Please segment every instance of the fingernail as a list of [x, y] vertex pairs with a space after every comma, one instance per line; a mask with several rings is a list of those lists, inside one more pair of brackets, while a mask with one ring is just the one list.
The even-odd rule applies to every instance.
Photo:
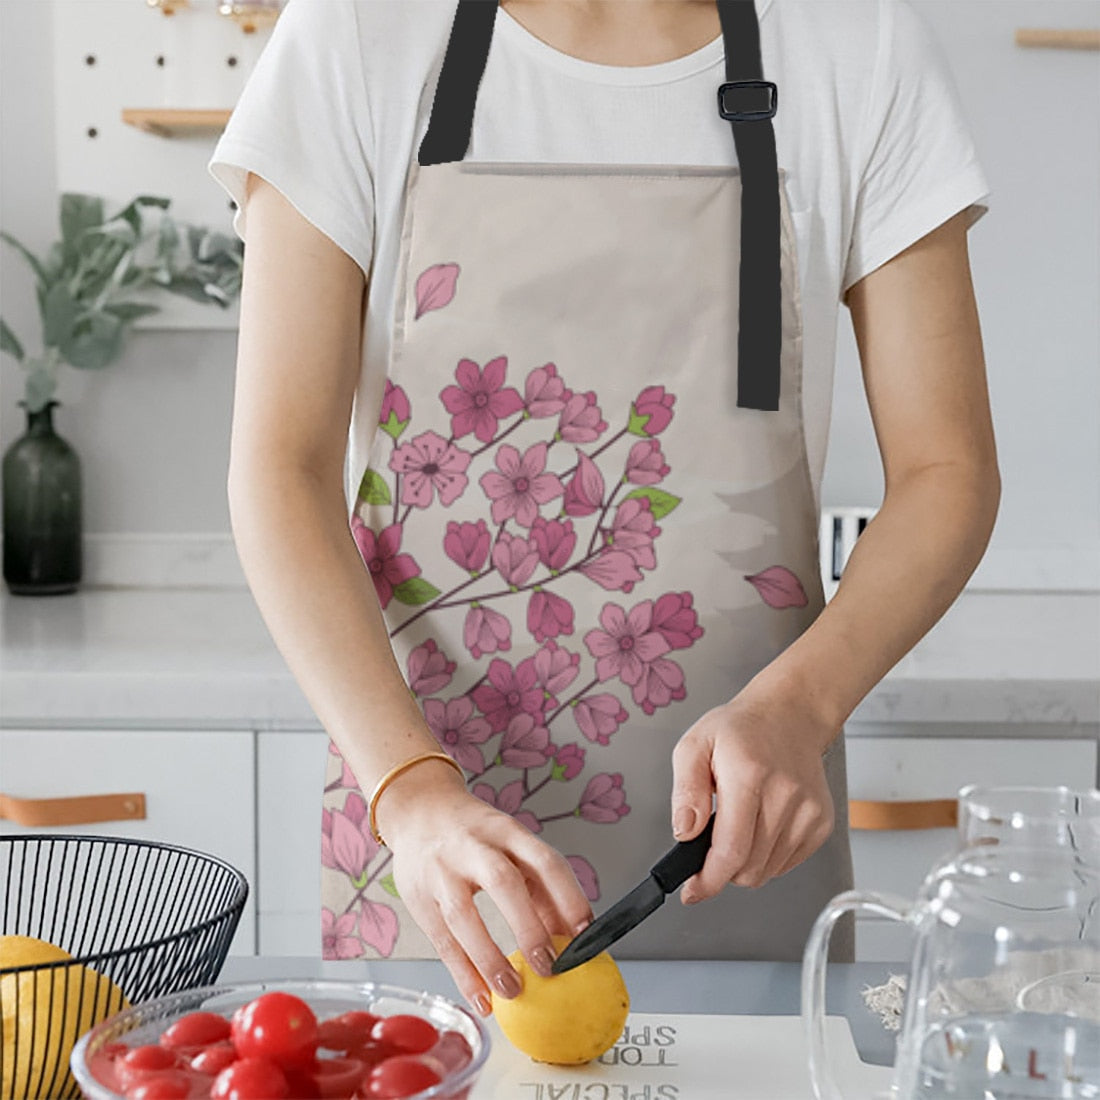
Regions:
[[697, 903], [700, 899], [698, 895], [690, 891], [685, 891], [682, 896], [682, 900], [685, 905], [691, 905]]
[[550, 977], [552, 973], [552, 964], [554, 956], [552, 950], [544, 946], [538, 946], [533, 949], [531, 953], [530, 960], [532, 968], [537, 974], [543, 977]]
[[491, 1012], [491, 1004], [489, 996], [483, 992], [479, 992], [473, 996], [472, 1001], [473, 1006], [478, 1013], [483, 1017], [489, 1016]]
[[676, 837], [680, 837], [689, 833], [693, 827], [695, 820], [695, 812], [689, 807], [680, 807], [675, 812], [673, 819], [673, 832]]
[[521, 980], [514, 970], [508, 969], [497, 973], [493, 979], [493, 984], [505, 998], [511, 998], [517, 996], [522, 990]]

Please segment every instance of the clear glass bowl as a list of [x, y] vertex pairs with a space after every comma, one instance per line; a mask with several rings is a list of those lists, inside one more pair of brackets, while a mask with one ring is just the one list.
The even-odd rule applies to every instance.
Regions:
[[471, 1046], [472, 1061], [436, 1085], [415, 1094], [415, 1100], [464, 1100], [478, 1077], [490, 1052], [490, 1036], [482, 1021], [464, 1007], [439, 995], [366, 981], [308, 980], [289, 980], [213, 985], [166, 996], [133, 1006], [100, 1023], [81, 1038], [72, 1052], [71, 1067], [86, 1100], [123, 1100], [121, 1096], [93, 1075], [90, 1067], [105, 1044], [121, 1042], [131, 1046], [155, 1043], [170, 1023], [193, 1011], [210, 1011], [230, 1018], [236, 1009], [264, 993], [276, 990], [295, 994], [309, 1004], [319, 1021], [353, 1010], [368, 1010], [378, 1015], [411, 1014], [426, 1018], [440, 1030], [457, 1030]]

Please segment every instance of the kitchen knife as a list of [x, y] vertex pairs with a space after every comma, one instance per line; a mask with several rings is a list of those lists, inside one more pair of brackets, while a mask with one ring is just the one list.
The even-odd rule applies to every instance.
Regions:
[[688, 841], [678, 843], [653, 866], [647, 879], [598, 917], [570, 942], [552, 964], [552, 974], [561, 974], [593, 958], [629, 932], [663, 903], [666, 895], [675, 890], [703, 867], [711, 842], [714, 820], [714, 813], [698, 836]]

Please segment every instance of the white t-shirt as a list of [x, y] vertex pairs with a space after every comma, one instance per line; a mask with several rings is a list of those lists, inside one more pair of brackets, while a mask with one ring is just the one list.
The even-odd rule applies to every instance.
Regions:
[[[812, 478], [818, 499], [828, 437], [838, 314], [846, 289], [964, 208], [972, 225], [987, 209], [988, 188], [946, 60], [927, 27], [905, 0], [757, 0], [764, 76], [780, 89], [775, 127], [779, 165], [785, 169], [799, 255], [804, 329], [804, 418]], [[247, 171], [265, 178], [371, 276], [362, 371], [350, 439], [347, 484], [350, 502], [366, 461], [389, 355], [405, 176], [423, 138], [457, 0], [289, 0], [209, 162], [211, 173], [240, 205]], [[547, 45], [498, 7], [492, 44], [479, 90], [467, 160], [476, 161], [736, 165], [731, 128], [717, 113], [716, 88], [725, 78], [722, 36], [686, 56], [654, 66], [618, 67], [578, 60]], [[242, 209], [233, 224], [243, 239], [248, 232]]]

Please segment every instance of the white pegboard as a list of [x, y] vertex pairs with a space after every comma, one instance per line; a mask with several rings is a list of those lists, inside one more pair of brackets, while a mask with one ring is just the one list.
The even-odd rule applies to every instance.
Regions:
[[[170, 213], [177, 219], [232, 233], [232, 210], [227, 197], [205, 170], [217, 140], [217, 133], [167, 138], [144, 132], [121, 122], [123, 108], [232, 108], [270, 35], [270, 28], [245, 34], [233, 20], [218, 13], [218, 0], [194, 0], [168, 17], [142, 0], [53, 0], [54, 78], [58, 189], [102, 195], [109, 205], [122, 206], [141, 193], [171, 198]], [[173, 295], [158, 296], [162, 312], [138, 323], [144, 329], [236, 329], [239, 310], [201, 305]]]

